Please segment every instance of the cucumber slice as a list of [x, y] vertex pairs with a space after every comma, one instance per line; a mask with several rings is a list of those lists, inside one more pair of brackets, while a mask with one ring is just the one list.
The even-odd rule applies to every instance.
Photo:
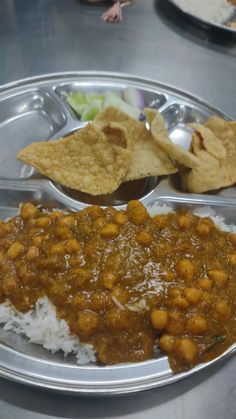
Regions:
[[89, 105], [88, 104], [82, 113], [81, 116], [81, 121], [91, 121], [101, 112], [102, 108], [102, 102], [100, 103], [99, 101], [95, 101]]
[[87, 106], [87, 103], [85, 95], [84, 95], [80, 92], [75, 92], [68, 96], [66, 100], [72, 109], [80, 116]]

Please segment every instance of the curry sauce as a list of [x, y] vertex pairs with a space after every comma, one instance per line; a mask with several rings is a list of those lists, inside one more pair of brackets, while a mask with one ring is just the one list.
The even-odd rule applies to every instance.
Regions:
[[151, 217], [139, 201], [130, 201], [125, 212], [111, 208], [104, 209], [94, 205], [74, 214], [55, 210], [49, 211], [29, 203], [22, 204], [20, 215], [0, 224], [0, 302], [9, 299], [19, 311], [26, 312], [33, 307], [38, 298], [47, 295], [56, 307], [58, 317], [66, 320], [72, 333], [78, 335], [82, 342], [93, 343], [99, 363], [106, 364], [143, 361], [154, 357], [157, 348], [167, 354], [173, 371], [181, 371], [217, 356], [236, 340], [236, 235], [220, 231], [210, 218], [200, 218], [185, 210]]

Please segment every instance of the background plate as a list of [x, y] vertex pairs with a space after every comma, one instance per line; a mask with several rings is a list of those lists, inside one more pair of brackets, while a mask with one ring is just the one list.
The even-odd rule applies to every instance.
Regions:
[[225, 25], [231, 21], [236, 21], [236, 8], [235, 6], [235, 10], [231, 16], [226, 22], [222, 22], [222, 24], [218, 24], [207, 20], [202, 19], [197, 16], [190, 13], [186, 11], [181, 7], [179, 6], [175, 0], [167, 0], [183, 14], [185, 15], [185, 17], [193, 21], [203, 28], [208, 30], [215, 29], [219, 29], [236, 37], [236, 29], [233, 29]]

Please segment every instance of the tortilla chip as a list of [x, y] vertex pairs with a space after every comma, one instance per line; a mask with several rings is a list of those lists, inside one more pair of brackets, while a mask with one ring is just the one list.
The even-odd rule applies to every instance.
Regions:
[[[217, 151], [213, 157], [213, 141], [202, 141], [202, 136], [197, 127], [197, 132], [193, 133], [192, 142], [192, 149], [200, 161], [200, 165], [189, 172], [183, 175], [183, 183], [188, 191], [196, 193], [201, 193], [233, 185], [236, 181], [236, 122], [226, 121], [217, 117], [211, 117], [205, 124], [201, 130], [202, 134], [206, 132], [203, 128], [207, 128], [217, 139], [217, 144], [220, 143], [225, 151], [225, 157], [220, 159], [215, 156], [219, 157], [220, 153], [219, 152], [220, 149], [217, 145]], [[212, 135], [210, 139], [214, 138]]]
[[117, 189], [123, 180], [128, 168], [130, 158], [130, 154], [125, 143], [125, 131], [121, 137], [121, 146], [117, 145], [119, 136], [117, 131], [114, 139], [110, 139], [91, 124], [90, 124], [66, 138], [54, 141], [33, 143], [18, 153], [17, 158], [25, 163], [36, 167], [38, 171], [53, 180], [60, 183], [65, 186], [93, 195], [98, 195], [111, 193]]
[[196, 167], [200, 163], [197, 157], [192, 153], [181, 146], [177, 145], [170, 141], [168, 133], [165, 122], [162, 116], [158, 112], [151, 109], [145, 109], [144, 112], [150, 124], [152, 134], [157, 144], [174, 160], [186, 167], [192, 168]]
[[210, 154], [214, 157], [218, 159], [224, 159], [226, 156], [226, 151], [224, 146], [220, 140], [217, 137], [210, 129], [199, 123], [191, 123], [193, 124], [189, 124], [189, 126], [199, 133], [204, 147], [208, 152]]
[[127, 181], [144, 178], [150, 176], [158, 176], [171, 174], [177, 172], [176, 168], [170, 160], [167, 155], [153, 140], [152, 134], [147, 129], [143, 122], [136, 120], [119, 110], [111, 107], [107, 108], [95, 118], [94, 125], [105, 133], [108, 125], [109, 126], [110, 122], [121, 124], [126, 130], [131, 157], [129, 167], [124, 180]]

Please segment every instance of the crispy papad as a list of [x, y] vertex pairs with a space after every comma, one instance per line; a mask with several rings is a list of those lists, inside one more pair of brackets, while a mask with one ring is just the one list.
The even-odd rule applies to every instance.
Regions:
[[[116, 128], [115, 133], [111, 139], [90, 123], [85, 127], [65, 138], [54, 141], [32, 143], [18, 153], [17, 158], [25, 163], [33, 166], [40, 172], [54, 181], [58, 182], [67, 187], [75, 189], [93, 195], [98, 195], [111, 193], [117, 189], [123, 180], [128, 170], [130, 158], [130, 153], [125, 138], [125, 132]], [[120, 146], [118, 144], [120, 137]]]
[[[192, 124], [192, 127], [196, 129], [192, 137], [192, 149], [194, 153], [200, 161], [200, 165], [190, 171], [190, 172], [183, 174], [183, 184], [188, 191], [196, 193], [201, 193], [233, 185], [236, 181], [236, 122], [226, 121], [213, 115], [204, 125]], [[216, 142], [214, 147], [214, 138]], [[211, 135], [208, 134], [210, 130]]]
[[172, 174], [178, 171], [167, 155], [155, 142], [153, 138], [152, 133], [148, 130], [143, 122], [136, 120], [119, 110], [111, 107], [109, 107], [95, 118], [94, 125], [100, 130], [106, 133], [107, 128], [111, 123], [119, 123], [126, 129], [129, 147], [130, 148], [131, 156], [129, 167], [124, 180], [126, 181], [144, 178], [150, 176], [158, 176]]
[[144, 111], [151, 128], [151, 132], [158, 146], [162, 148], [166, 152], [169, 157], [177, 162], [182, 165], [189, 168], [193, 168], [198, 166], [199, 162], [198, 158], [192, 153], [181, 146], [173, 143], [169, 138], [169, 137], [165, 122], [163, 118], [159, 113], [159, 112], [152, 109], [146, 108]]

